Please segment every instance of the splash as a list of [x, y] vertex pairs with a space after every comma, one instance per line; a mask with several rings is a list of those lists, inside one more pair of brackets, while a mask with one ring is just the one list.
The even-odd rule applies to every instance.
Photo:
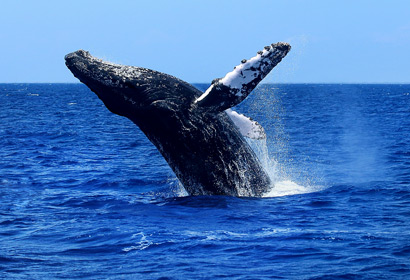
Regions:
[[271, 190], [267, 193], [262, 196], [264, 197], [275, 197], [292, 195], [303, 194], [319, 191], [324, 188], [321, 186], [303, 186], [289, 180], [284, 180], [286, 181], [282, 181], [276, 182], [274, 183]]
[[[313, 183], [311, 178], [301, 178], [297, 173], [292, 171], [288, 164], [284, 163], [280, 163], [275, 159], [269, 155], [267, 140], [266, 138], [260, 139], [254, 139], [246, 137], [246, 140], [260, 161], [264, 169], [270, 178], [272, 183], [271, 189], [261, 197], [267, 198], [311, 193], [323, 190], [325, 187], [321, 185], [317, 185]], [[161, 192], [155, 194], [156, 197], [164, 198], [175, 197], [185, 197], [189, 195], [180, 181], [176, 177], [168, 178], [168, 185], [171, 187], [166, 191], [162, 190]], [[282, 144], [278, 142], [278, 146], [282, 146]], [[304, 183], [296, 183], [297, 180]]]
[[181, 182], [176, 178], [172, 178], [174, 179], [170, 179], [170, 184], [172, 184], [171, 191], [175, 197], [184, 197], [189, 196], [189, 194], [185, 189]]
[[185, 189], [183, 185], [179, 180], [177, 177], [169, 177], [167, 181], [168, 188], [164, 189], [161, 189], [155, 192], [150, 193], [156, 200], [160, 200], [161, 201], [165, 199], [179, 197], [184, 197], [189, 196], [188, 192]]
[[[271, 180], [272, 184], [271, 188], [263, 197], [272, 197], [310, 193], [319, 191], [326, 188], [316, 182], [321, 182], [321, 178], [311, 170], [310, 165], [305, 167], [295, 166], [291, 154], [289, 144], [289, 137], [286, 132], [282, 118], [287, 114], [282, 104], [281, 97], [286, 96], [287, 92], [281, 92], [281, 89], [262, 85], [257, 90], [257, 94], [252, 95], [248, 101], [248, 105], [244, 107], [246, 115], [250, 116], [257, 120], [264, 120], [263, 126], [266, 130], [267, 134], [267, 138], [263, 139], [254, 139], [246, 138], [246, 140], [254, 151]], [[276, 91], [276, 95], [271, 91]]]
[[267, 143], [265, 139], [254, 139], [246, 138], [248, 143], [254, 151], [262, 164], [263, 167], [269, 176], [272, 182], [271, 189], [262, 197], [275, 197], [292, 195], [303, 194], [319, 191], [323, 189], [323, 186], [313, 185], [308, 183], [301, 185], [293, 181], [291, 174], [289, 174], [289, 169], [283, 164], [278, 163], [277, 161], [269, 156]]

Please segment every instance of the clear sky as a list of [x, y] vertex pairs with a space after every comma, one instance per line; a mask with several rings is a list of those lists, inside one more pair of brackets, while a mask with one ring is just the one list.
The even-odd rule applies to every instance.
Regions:
[[287, 83], [340, 83], [410, 83], [410, 1], [381, 0], [363, 1], [308, 0], [304, 1], [238, 0], [134, 1], [128, 0], [99, 1], [85, 0], [58, 1], [0, 0], [0, 82], [78, 82], [64, 65], [64, 55], [78, 49], [89, 50], [93, 55], [118, 63], [146, 67], [173, 75], [189, 82], [209, 82], [215, 78], [222, 77], [243, 59], [252, 57], [266, 45], [280, 41], [290, 42], [292, 50], [265, 81]]

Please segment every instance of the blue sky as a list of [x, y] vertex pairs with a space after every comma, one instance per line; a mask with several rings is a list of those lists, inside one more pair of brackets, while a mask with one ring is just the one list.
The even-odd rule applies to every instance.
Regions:
[[65, 1], [46, 1], [2, 0], [0, 14], [0, 82], [78, 82], [64, 65], [64, 55], [78, 49], [89, 50], [93, 55], [118, 63], [145, 67], [171, 74], [189, 82], [209, 82], [215, 78], [222, 77], [244, 58], [249, 58], [266, 45], [280, 41], [288, 42], [293, 46], [290, 53], [265, 81], [275, 83], [340, 83], [410, 83], [410, 1], [334, 1], [330, 0], [302, 1], [258, 1], [225, 0], [189, 1], [128, 1], [124, 0], [108, 1], [99, 0]]

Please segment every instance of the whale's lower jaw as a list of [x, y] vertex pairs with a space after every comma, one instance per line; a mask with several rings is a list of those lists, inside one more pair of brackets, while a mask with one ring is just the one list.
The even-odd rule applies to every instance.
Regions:
[[[92, 57], [89, 53], [81, 50], [65, 56], [67, 66], [78, 79], [89, 87], [104, 103], [111, 112], [129, 118], [139, 127], [160, 152], [190, 195], [206, 195], [261, 196], [271, 188], [271, 181], [257, 157], [244, 138], [241, 132], [254, 137], [264, 137], [263, 128], [255, 122], [241, 115], [229, 112], [229, 117], [225, 110], [241, 102], [286, 54], [290, 48], [289, 44], [279, 43], [267, 47], [255, 57], [239, 66], [240, 71], [234, 71], [216, 82], [204, 94], [193, 86], [172, 76], [148, 69], [114, 64]], [[244, 130], [250, 123], [252, 128]]]

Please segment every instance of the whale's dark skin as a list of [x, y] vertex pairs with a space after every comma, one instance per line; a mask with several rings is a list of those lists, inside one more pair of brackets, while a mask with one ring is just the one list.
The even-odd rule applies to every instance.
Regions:
[[[67, 66], [78, 79], [89, 87], [104, 103], [111, 112], [128, 118], [139, 127], [160, 152], [190, 195], [261, 196], [271, 188], [271, 181], [255, 154], [230, 118], [224, 110], [241, 102], [271, 69], [266, 69], [262, 76], [256, 78], [242, 88], [243, 95], [235, 94], [238, 90], [233, 90], [217, 80], [213, 83], [214, 88], [209, 95], [199, 100], [203, 93], [191, 85], [172, 76], [144, 68], [112, 64], [95, 58], [85, 51], [80, 50], [69, 54], [65, 58]], [[270, 58], [274, 63], [273, 67], [289, 52], [290, 46], [282, 42], [272, 46], [280, 51], [276, 58]]]

